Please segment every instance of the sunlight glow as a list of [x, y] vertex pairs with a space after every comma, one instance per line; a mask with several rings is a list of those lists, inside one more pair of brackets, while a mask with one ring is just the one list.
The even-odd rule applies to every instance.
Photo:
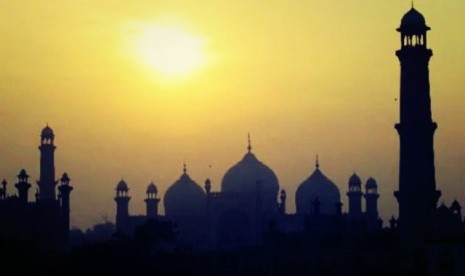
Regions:
[[204, 44], [202, 40], [181, 30], [164, 26], [152, 25], [144, 29], [137, 40], [136, 45], [138, 54], [145, 64], [152, 68], [165, 77], [176, 77], [185, 76], [200, 68], [205, 63]]

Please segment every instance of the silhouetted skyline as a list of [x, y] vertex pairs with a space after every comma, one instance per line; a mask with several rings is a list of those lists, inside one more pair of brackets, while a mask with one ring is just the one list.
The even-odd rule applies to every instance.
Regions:
[[[16, 3], [10, 3], [1, 11], [4, 22], [0, 25], [4, 32], [1, 55], [3, 65], [0, 70], [1, 128], [0, 147], [1, 151], [0, 176], [12, 183], [19, 170], [24, 167], [34, 181], [39, 179], [37, 139], [43, 126], [48, 122], [57, 134], [57, 171], [69, 171], [75, 187], [71, 204], [71, 226], [86, 228], [115, 214], [114, 203], [108, 195], [122, 177], [132, 188], [131, 213], [145, 213], [144, 199], [146, 186], [153, 180], [162, 194], [178, 177], [184, 161], [188, 164], [190, 176], [201, 184], [208, 176], [212, 181], [213, 190], [218, 190], [224, 172], [242, 156], [250, 131], [256, 154], [275, 171], [281, 186], [291, 195], [311, 172], [316, 154], [325, 172], [343, 192], [349, 175], [355, 172], [365, 181], [371, 176], [377, 179], [380, 192], [379, 211], [385, 221], [397, 211], [397, 202], [390, 196], [397, 187], [398, 138], [391, 125], [398, 120], [397, 109], [399, 67], [393, 55], [399, 40], [394, 30], [399, 24], [400, 17], [411, 4], [404, 1], [377, 3], [354, 2], [341, 6], [334, 3], [243, 3], [206, 5], [203, 1], [188, 7], [175, 1], [159, 6], [140, 1], [122, 6], [99, 4], [81, 5], [60, 2], [52, 11], [47, 5], [32, 5], [26, 10]], [[434, 31], [428, 39], [436, 54], [430, 65], [434, 117], [440, 126], [436, 139], [437, 188], [443, 191], [443, 198], [448, 204], [456, 197], [462, 203], [465, 199], [462, 190], [465, 180], [461, 124], [465, 119], [461, 111], [462, 79], [465, 60], [460, 37], [462, 1], [443, 4], [424, 1], [415, 4], [427, 18]], [[206, 39], [208, 51], [217, 56], [216, 61], [175, 86], [161, 82], [156, 73], [136, 65], [126, 44], [141, 22], [145, 24], [170, 24]], [[290, 196], [286, 208], [294, 212], [294, 199]], [[342, 197], [344, 211], [348, 206], [346, 199]]]
[[[257, 144], [249, 132], [243, 157], [232, 162], [223, 170], [216, 168], [215, 161], [206, 164], [204, 181], [191, 174], [191, 163], [183, 160], [181, 169], [168, 186], [152, 178], [143, 189], [127, 180], [124, 174], [139, 175], [154, 164], [139, 165], [158, 148], [162, 154], [154, 159], [160, 160], [161, 177], [168, 177], [170, 163], [183, 147], [207, 151], [195, 158], [194, 169], [216, 155], [209, 155], [219, 144], [215, 135], [205, 137], [206, 147], [197, 147], [198, 139], [176, 129], [177, 120], [169, 120], [170, 125], [152, 114], [143, 120], [134, 120], [134, 114], [144, 109], [120, 110], [131, 127], [145, 125], [139, 134], [149, 133], [151, 119], [156, 119], [158, 130], [169, 130], [178, 140], [143, 140], [123, 124], [105, 124], [95, 129], [81, 128], [81, 135], [66, 146], [76, 142], [83, 146], [77, 152], [61, 147], [55, 130], [47, 123], [40, 132], [37, 182], [21, 165], [16, 184], [6, 175], [0, 187], [0, 258], [8, 263], [12, 260], [20, 261], [15, 272], [21, 274], [80, 275], [88, 269], [109, 274], [134, 273], [142, 275], [155, 272], [161, 275], [185, 274], [264, 275], [288, 274], [293, 275], [463, 275], [465, 271], [465, 220], [462, 214], [461, 199], [465, 194], [456, 190], [457, 185], [439, 185], [440, 173], [445, 167], [458, 168], [462, 163], [437, 160], [438, 147], [435, 142], [438, 127], [435, 103], [434, 68], [430, 62], [435, 44], [429, 31], [431, 22], [412, 5], [404, 12], [397, 29], [401, 41], [395, 53], [400, 62], [400, 92], [394, 100], [398, 117], [388, 128], [379, 122], [387, 118], [375, 96], [358, 95], [366, 107], [377, 107], [376, 112], [360, 121], [354, 120], [356, 112], [343, 118], [342, 101], [318, 102], [323, 115], [338, 110], [331, 116], [320, 118], [303, 112], [299, 119], [307, 126], [327, 133], [331, 136], [284, 132], [286, 140], [277, 147], [272, 143], [280, 132], [279, 121], [289, 130], [303, 128], [281, 118], [292, 119], [271, 103], [282, 97], [279, 107], [292, 105], [292, 93], [253, 99], [249, 93], [246, 101], [258, 107], [253, 111], [268, 117], [252, 116], [241, 122], [240, 116], [249, 115], [236, 108], [232, 114], [240, 117], [230, 121], [214, 113], [201, 123], [218, 122], [220, 136], [234, 140], [234, 136], [221, 131], [238, 123], [268, 122], [269, 126], [258, 130], [270, 134], [257, 140], [269, 147], [263, 153], [254, 151]], [[127, 21], [126, 29], [136, 41], [138, 55], [153, 72], [158, 92], [183, 93], [173, 97], [177, 102], [195, 99], [187, 96], [184, 84], [199, 82], [207, 71], [214, 77], [213, 68], [228, 64], [206, 49], [206, 40], [176, 28]], [[388, 163], [372, 157], [378, 153], [368, 141], [381, 134], [368, 127], [371, 120], [398, 135], [396, 170], [389, 169]], [[106, 203], [93, 204], [100, 195], [97, 191], [107, 187], [81, 181], [84, 177], [94, 178], [98, 169], [107, 179], [116, 172], [123, 175], [102, 195], [114, 201], [115, 223], [108, 222], [108, 212], [98, 212]], [[204, 132], [193, 107], [207, 107], [194, 101], [173, 109], [190, 134]], [[329, 149], [329, 154], [341, 157], [340, 162], [323, 164], [320, 151], [316, 152], [313, 166], [299, 158], [290, 158], [291, 154], [308, 153], [313, 147]], [[284, 171], [296, 178], [302, 165], [308, 171], [293, 188], [292, 184], [285, 185], [274, 166], [266, 158], [280, 162]], [[354, 147], [362, 150], [351, 156], [350, 164], [364, 169], [347, 172], [343, 181], [332, 180], [347, 166], [342, 164]], [[94, 144], [102, 133], [114, 131], [116, 126], [122, 132], [104, 144]], [[98, 215], [102, 216], [84, 231], [71, 225]], [[376, 145], [386, 151], [381, 157], [388, 158], [390, 142], [381, 138]], [[445, 148], [439, 146], [439, 151], [451, 148], [461, 158], [460, 143], [454, 143]], [[56, 165], [66, 167], [74, 178], [65, 173], [57, 180]], [[221, 163], [233, 147], [224, 147], [217, 152]], [[80, 102], [61, 102], [61, 107], [92, 103], [91, 98]], [[115, 147], [108, 156], [95, 158], [106, 146]], [[377, 51], [366, 50], [363, 57], [377, 59]], [[132, 204], [145, 202], [144, 212], [130, 208]], [[362, 80], [373, 81], [368, 70], [361, 70]], [[19, 156], [25, 153], [8, 144], [6, 149]], [[73, 158], [57, 158], [58, 149], [63, 149], [66, 157], [71, 151]], [[300, 151], [294, 151], [300, 138], [308, 139]], [[113, 167], [111, 162], [122, 158], [127, 166]], [[341, 90], [337, 75], [326, 75]], [[224, 104], [215, 106], [221, 110], [235, 102], [224, 99]], [[371, 163], [360, 162], [359, 154], [366, 153]], [[37, 107], [49, 112], [52, 106], [35, 103]], [[207, 80], [200, 87], [214, 87], [216, 82]], [[288, 81], [299, 81], [298, 74], [290, 74]], [[462, 126], [459, 122], [446, 120], [445, 125]], [[279, 88], [279, 80], [272, 80], [269, 87]], [[117, 102], [114, 97], [106, 99], [108, 106]], [[398, 212], [386, 207], [398, 203]], [[347, 129], [351, 131], [342, 136], [335, 135]], [[96, 116], [94, 122], [103, 121], [104, 117]], [[382, 183], [394, 177], [394, 184]], [[78, 115], [89, 116], [83, 108]], [[83, 205], [93, 214], [82, 212]], [[108, 112], [105, 104], [98, 111]], [[294, 102], [296, 114], [302, 112]], [[36, 186], [33, 200], [29, 195]], [[138, 198], [137, 194], [145, 195], [144, 201]], [[133, 94], [127, 101], [139, 98]], [[206, 102], [213, 98], [203, 95]], [[59, 102], [59, 95], [52, 97]], [[386, 68], [379, 64], [374, 68]], [[167, 142], [174, 148], [166, 148]]]

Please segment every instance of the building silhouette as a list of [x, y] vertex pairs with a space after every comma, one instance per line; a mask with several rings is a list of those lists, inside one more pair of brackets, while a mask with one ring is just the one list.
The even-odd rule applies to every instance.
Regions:
[[[224, 173], [220, 191], [213, 191], [210, 179], [205, 180], [204, 190], [189, 176], [185, 165], [181, 176], [164, 194], [165, 216], [157, 215], [158, 219], [173, 221], [177, 226], [180, 244], [199, 250], [239, 250], [261, 245], [283, 259], [288, 255], [298, 259], [308, 255], [315, 258], [309, 267], [324, 267], [323, 271], [334, 271], [333, 264], [349, 267], [352, 275], [354, 271], [380, 271], [382, 260], [384, 265], [398, 264], [394, 270], [396, 275], [463, 275], [465, 271], [465, 229], [460, 204], [455, 200], [449, 207], [444, 204], [437, 206], [441, 192], [436, 189], [434, 157], [434, 135], [437, 125], [432, 118], [429, 78], [429, 61], [433, 53], [427, 46], [427, 25], [424, 17], [412, 7], [402, 18], [398, 31], [401, 37], [401, 47], [396, 53], [401, 65], [400, 90], [400, 122], [395, 125], [400, 141], [399, 188], [394, 193], [399, 205], [399, 213], [397, 219], [393, 216], [384, 227], [378, 211], [378, 183], [370, 176], [363, 187], [362, 179], [354, 172], [349, 178], [347, 184], [348, 209], [344, 213], [339, 187], [324, 174], [317, 157], [314, 172], [297, 187], [295, 195], [296, 212], [291, 214], [286, 211], [287, 192], [280, 189], [278, 178], [272, 169], [259, 160], [253, 152], [249, 136], [247, 150], [243, 158]], [[132, 224], [127, 211], [128, 195], [117, 208], [117, 224]], [[358, 267], [349, 261], [352, 257], [341, 252], [355, 254], [365, 260], [365, 267]], [[326, 256], [318, 255], [321, 249], [325, 252]], [[150, 216], [148, 205], [146, 219]], [[295, 255], [296, 251], [304, 255]], [[158, 198], [152, 204], [158, 203]], [[127, 231], [128, 235], [135, 234]]]
[[[212, 191], [211, 179], [206, 179], [203, 188], [188, 174], [187, 164], [183, 164], [182, 173], [167, 190], [163, 197], [165, 215], [158, 214], [160, 199], [156, 185], [152, 181], [146, 188], [146, 214], [132, 215], [130, 211], [131, 194], [128, 184], [122, 179], [116, 184], [116, 218], [115, 236], [109, 238], [115, 227], [109, 222], [95, 226], [86, 239], [97, 243], [77, 248], [58, 262], [54, 259], [38, 259], [46, 265], [59, 265], [59, 275], [66, 271], [73, 275], [81, 275], [96, 266], [107, 274], [174, 275], [190, 274], [199, 275], [408, 275], [465, 275], [465, 225], [459, 202], [455, 200], [448, 206], [444, 203], [437, 207], [441, 193], [436, 189], [433, 138], [437, 125], [432, 119], [428, 66], [432, 51], [428, 49], [426, 33], [429, 29], [423, 16], [413, 8], [402, 17], [400, 28], [401, 48], [396, 53], [401, 65], [400, 92], [400, 122], [395, 125], [400, 138], [399, 190], [394, 193], [399, 205], [398, 218], [392, 217], [386, 227], [378, 214], [378, 182], [371, 176], [365, 182], [355, 173], [348, 177], [347, 188], [348, 205], [345, 212], [339, 187], [323, 172], [317, 155], [314, 170], [297, 187], [295, 195], [296, 213], [289, 213], [286, 209], [288, 193], [280, 187], [278, 177], [272, 169], [258, 158], [252, 150], [250, 135], [244, 156], [223, 173], [220, 191]], [[0, 245], [32, 244], [45, 251], [62, 250], [66, 248], [69, 232], [70, 195], [73, 188], [66, 173], [57, 181], [55, 177], [54, 156], [55, 150], [53, 130], [47, 126], [42, 130], [40, 145], [40, 176], [34, 202], [29, 201], [30, 177], [24, 169], [19, 172], [15, 186], [17, 194], [9, 195], [7, 180], [3, 180], [0, 190]], [[71, 263], [77, 270], [63, 270]], [[78, 238], [86, 240], [82, 231]]]
[[434, 158], [433, 138], [437, 125], [432, 119], [428, 63], [433, 51], [427, 48], [427, 31], [431, 29], [426, 25], [424, 17], [413, 8], [401, 19], [401, 26], [397, 29], [401, 35], [401, 49], [395, 52], [401, 64], [400, 95], [400, 123], [395, 125], [400, 138], [399, 188], [395, 195], [399, 203], [399, 222], [402, 240], [409, 243], [414, 235], [420, 239], [431, 233], [438, 200], [441, 194], [436, 188]]
[[[330, 233], [361, 233], [367, 231], [378, 231], [382, 229], [382, 222], [378, 214], [377, 201], [378, 197], [376, 180], [369, 178], [365, 184], [365, 194], [362, 190], [361, 179], [354, 173], [348, 180], [349, 213], [343, 213], [339, 188], [322, 171], [317, 158], [314, 172], [298, 186], [295, 196], [296, 202], [296, 214], [287, 214], [285, 208], [287, 197], [286, 190], [279, 190], [278, 178], [272, 169], [258, 159], [252, 151], [251, 141], [249, 136], [247, 150], [243, 158], [224, 173], [221, 185], [221, 191], [212, 191], [210, 178], [205, 181], [204, 189], [188, 175], [185, 163], [181, 177], [167, 189], [163, 199], [165, 210], [164, 216], [153, 213], [160, 199], [156, 195], [150, 196], [149, 191], [157, 191], [152, 182], [147, 189], [147, 211], [145, 215], [131, 216], [128, 211], [130, 198], [128, 185], [122, 180], [117, 184], [116, 209], [116, 229], [121, 234], [133, 236], [136, 228], [150, 218], [166, 221], [172, 221], [176, 226], [179, 243], [197, 250], [215, 250], [220, 249], [237, 250], [243, 247], [261, 245], [271, 225], [278, 231], [285, 233], [305, 232], [322, 235]], [[361, 204], [364, 197], [366, 209], [364, 212]]]
[[17, 176], [17, 183], [14, 185], [17, 190], [17, 194], [9, 195], [8, 182], [4, 179], [0, 191], [0, 231], [0, 243], [15, 244], [15, 243], [26, 244], [39, 250], [49, 251], [66, 249], [68, 240], [70, 220], [70, 194], [73, 188], [70, 184], [70, 179], [65, 172], [59, 180], [55, 180], [55, 173], [54, 154], [56, 147], [54, 143], [55, 136], [53, 131], [48, 125], [42, 130], [39, 149], [40, 151], [40, 180], [37, 182], [38, 188], [35, 194], [35, 202], [29, 201], [29, 191], [32, 185], [29, 181], [30, 177], [23, 168]]

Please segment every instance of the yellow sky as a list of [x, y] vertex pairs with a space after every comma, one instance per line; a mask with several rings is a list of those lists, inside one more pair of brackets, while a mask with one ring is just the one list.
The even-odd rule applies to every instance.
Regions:
[[[72, 194], [72, 226], [87, 227], [101, 221], [104, 215], [114, 220], [114, 187], [122, 176], [130, 184], [132, 198], [130, 212], [135, 214], [144, 212], [145, 188], [152, 179], [157, 185], [161, 194], [178, 178], [185, 160], [190, 174], [202, 186], [206, 177], [212, 178], [214, 190], [218, 190], [223, 173], [240, 159], [246, 151], [247, 132], [251, 132], [254, 153], [275, 171], [283, 188], [288, 192], [288, 211], [294, 212], [294, 193], [298, 185], [313, 171], [315, 155], [319, 154], [322, 171], [341, 188], [344, 204], [348, 177], [355, 171], [365, 180], [372, 175], [379, 181], [380, 209], [383, 219], [397, 212], [397, 204], [391, 193], [397, 188], [398, 164], [398, 136], [393, 127], [398, 118], [399, 64], [394, 54], [399, 45], [398, 27], [402, 16], [410, 7], [410, 0], [365, 1], [361, 0], [337, 1], [296, 0], [292, 1], [214, 1], [144, 0], [122, 1], [66, 0], [34, 1], [2, 0], [0, 4], [0, 177], [8, 178], [10, 194], [17, 172], [24, 167], [31, 173], [34, 182], [38, 177], [38, 146], [40, 129], [48, 122], [56, 132], [56, 163], [57, 175], [68, 171], [75, 189]], [[430, 63], [430, 73], [433, 116], [439, 125], [435, 138], [437, 185], [447, 203], [456, 198], [465, 204], [465, 135], [463, 103], [465, 99], [465, 22], [463, 18], [465, 2], [461, 0], [417, 0], [414, 5], [424, 15], [431, 30], [427, 37], [434, 54]], [[153, 25], [175, 28], [202, 40], [210, 61], [187, 77], [174, 81], [168, 81], [142, 64], [132, 45], [140, 27]]]

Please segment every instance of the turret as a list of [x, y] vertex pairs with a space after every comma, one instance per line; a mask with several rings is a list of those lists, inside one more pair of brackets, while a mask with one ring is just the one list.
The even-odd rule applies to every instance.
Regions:
[[461, 207], [458, 201], [456, 200], [455, 199], [451, 205], [450, 209], [453, 215], [459, 219], [460, 220], [462, 220]]
[[117, 232], [123, 233], [126, 230], [127, 220], [129, 216], [129, 212], [128, 208], [129, 206], [129, 202], [131, 198], [129, 195], [129, 189], [126, 183], [122, 178], [121, 181], [117, 184], [116, 191], [116, 196], [114, 199], [116, 203], [117, 207], [116, 214], [116, 226]]
[[54, 138], [55, 136], [53, 131], [48, 125], [41, 131], [41, 143], [39, 147], [40, 153], [40, 179], [37, 183], [39, 186], [39, 197], [41, 201], [47, 201], [56, 200], [55, 193], [55, 187], [57, 183], [55, 179], [54, 153], [56, 148], [54, 144]]
[[379, 195], [377, 191], [377, 184], [375, 179], [371, 177], [367, 180], [365, 187], [366, 191], [364, 196], [366, 201], [366, 217], [369, 227], [370, 227], [374, 228], [378, 226], [378, 216], [379, 218], [377, 202], [379, 197]]
[[362, 200], [361, 181], [359, 177], [354, 173], [350, 178], [348, 184], [348, 189], [349, 187], [347, 194], [349, 201], [349, 216], [352, 218], [360, 218], [362, 215]]
[[158, 191], [157, 188], [153, 182], [151, 182], [148, 186], [146, 191], [147, 197], [145, 200], [146, 204], [146, 212], [147, 218], [155, 218], [158, 214], [158, 204], [160, 200], [157, 196]]
[[59, 188], [58, 186], [59, 194], [60, 204], [64, 220], [64, 229], [66, 233], [69, 232], [70, 220], [70, 194], [73, 189], [73, 188], [70, 184], [70, 179], [67, 174], [68, 173], [64, 173], [61, 178], [60, 181]]
[[26, 204], [28, 201], [28, 191], [31, 186], [30, 182], [29, 184], [28, 181], [29, 176], [23, 168], [17, 176], [18, 178], [18, 183], [14, 185], [17, 188], [20, 202]]

